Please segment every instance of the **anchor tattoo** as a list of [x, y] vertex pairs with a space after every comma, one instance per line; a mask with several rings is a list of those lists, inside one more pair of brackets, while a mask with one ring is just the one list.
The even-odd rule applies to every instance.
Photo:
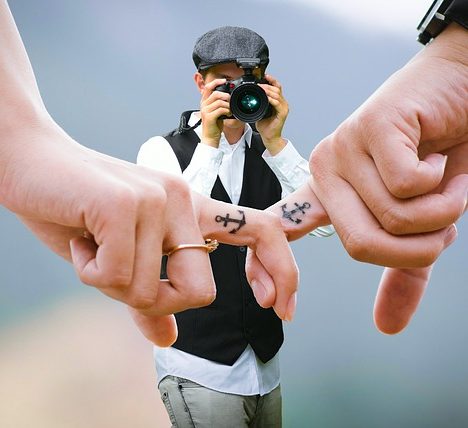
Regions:
[[227, 213], [225, 217], [218, 215], [215, 217], [215, 221], [219, 223], [223, 222], [223, 226], [226, 228], [229, 222], [238, 224], [238, 227], [233, 229], [228, 232], [231, 233], [236, 233], [240, 228], [246, 224], [244, 211], [238, 210], [238, 212], [242, 215], [242, 219], [234, 219], [230, 217], [229, 213]]
[[302, 220], [298, 218], [293, 218], [293, 215], [298, 212], [305, 214], [305, 210], [310, 208], [311, 204], [307, 202], [305, 202], [301, 205], [297, 204], [299, 203], [295, 203], [293, 204], [297, 207], [289, 212], [286, 208], [287, 204], [282, 205], [281, 207], [283, 212], [282, 217], [287, 219], [298, 224], [302, 222]]

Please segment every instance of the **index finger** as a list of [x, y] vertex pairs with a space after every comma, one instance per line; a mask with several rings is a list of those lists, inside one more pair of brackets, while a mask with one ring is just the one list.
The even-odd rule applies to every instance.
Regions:
[[[330, 224], [330, 220], [327, 214], [319, 200], [308, 183], [306, 183], [296, 190], [275, 204], [269, 207], [268, 210], [276, 214], [281, 220], [283, 230], [289, 242], [300, 238], [306, 234], [314, 231], [322, 226], [326, 226]], [[332, 228], [321, 228], [317, 234], [321, 236], [328, 236], [334, 233]]]
[[277, 87], [277, 88], [282, 89], [282, 87], [279, 81], [271, 75], [269, 74], [265, 74], [265, 78], [268, 82], [269, 85]]
[[[407, 268], [428, 266], [433, 263], [456, 232], [453, 226], [436, 231], [411, 235], [395, 236], [385, 231], [368, 209], [350, 184], [341, 178], [337, 177], [327, 177], [327, 188], [333, 188], [333, 198], [323, 192], [322, 186], [318, 186], [316, 181], [312, 179], [311, 183], [313, 190], [324, 206], [344, 246], [350, 255], [357, 260], [392, 267], [403, 267]], [[346, 212], [342, 209], [346, 206]]]
[[376, 298], [374, 308], [374, 320], [377, 327], [381, 332], [388, 334], [397, 334], [407, 326], [417, 309], [429, 281], [433, 265], [427, 267], [410, 269], [386, 268], [383, 273]]
[[[197, 194], [199, 214], [199, 223], [204, 237], [214, 238], [221, 242], [233, 245], [246, 245], [254, 250], [260, 262], [271, 277], [276, 289], [276, 296], [274, 308], [280, 318], [290, 320], [294, 313], [295, 305], [289, 302], [296, 300], [294, 296], [298, 285], [298, 269], [282, 228], [280, 219], [274, 214], [245, 207], [238, 207], [234, 205], [209, 199]], [[256, 278], [255, 273], [251, 277], [247, 271], [247, 277], [250, 283], [255, 280], [262, 281], [262, 277]]]
[[205, 84], [202, 95], [202, 100], [206, 100], [215, 90], [216, 87], [226, 83], [226, 79], [224, 78], [218, 78], [206, 84]]

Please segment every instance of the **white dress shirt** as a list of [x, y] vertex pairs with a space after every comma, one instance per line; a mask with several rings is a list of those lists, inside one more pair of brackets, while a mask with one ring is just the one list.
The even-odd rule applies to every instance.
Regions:
[[[258, 358], [249, 344], [236, 362], [231, 366], [218, 363], [187, 353], [172, 347], [166, 348], [154, 347], [154, 354], [159, 383], [167, 375], [185, 378], [211, 389], [222, 392], [243, 395], [263, 395], [269, 393], [279, 384], [280, 378], [278, 353], [265, 364]], [[242, 187], [245, 156], [245, 144], [251, 146], [252, 128], [246, 123], [244, 133], [236, 144], [228, 144], [223, 132], [218, 149], [201, 143], [197, 145], [190, 163], [182, 174], [178, 161], [168, 142], [161, 136], [153, 137], [143, 144], [138, 154], [137, 164], [183, 176], [194, 190], [209, 197], [218, 175], [233, 204], [238, 204]], [[281, 184], [283, 197], [301, 186], [309, 177], [309, 164], [296, 150], [288, 140], [281, 152], [273, 156], [267, 150], [262, 154], [263, 158], [272, 170]], [[333, 229], [321, 227], [316, 236], [327, 236], [333, 233]], [[193, 126], [199, 119], [199, 112], [191, 114], [188, 125]], [[201, 125], [194, 130], [201, 139]]]

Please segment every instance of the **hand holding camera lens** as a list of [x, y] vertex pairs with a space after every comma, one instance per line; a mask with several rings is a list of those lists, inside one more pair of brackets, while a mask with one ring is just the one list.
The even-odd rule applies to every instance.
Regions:
[[202, 135], [202, 139], [204, 143], [217, 148], [220, 140], [223, 129], [223, 116], [231, 116], [230, 105], [229, 107], [230, 94], [215, 90], [215, 88], [226, 83], [226, 79], [215, 79], [205, 85], [202, 95], [200, 111], [203, 124]]
[[[261, 84], [268, 83], [265, 79], [261, 79], [254, 75], [253, 71], [256, 66], [239, 60], [237, 65], [244, 70], [244, 75], [237, 79], [233, 80], [229, 80], [215, 88], [214, 90], [230, 94], [230, 109], [234, 118], [240, 121], [248, 123], [255, 123], [263, 119], [272, 115], [272, 107], [269, 102], [267, 94]], [[224, 119], [229, 118], [227, 115]]]
[[259, 85], [265, 92], [268, 98], [269, 105], [272, 107], [272, 114], [257, 122], [256, 127], [258, 131], [262, 136], [262, 140], [271, 155], [276, 155], [284, 147], [285, 143], [284, 139], [282, 137], [282, 130], [289, 112], [289, 106], [282, 93], [282, 88], [279, 82], [271, 75], [265, 75], [265, 78], [268, 83]]

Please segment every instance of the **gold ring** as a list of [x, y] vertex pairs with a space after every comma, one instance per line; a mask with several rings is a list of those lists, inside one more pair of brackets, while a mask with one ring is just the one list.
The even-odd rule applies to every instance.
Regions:
[[219, 244], [217, 240], [215, 239], [206, 239], [204, 244], [181, 244], [174, 247], [165, 254], [165, 255], [169, 256], [176, 252], [177, 251], [184, 249], [203, 249], [207, 251], [207, 253], [210, 253], [217, 249], [217, 248]]

